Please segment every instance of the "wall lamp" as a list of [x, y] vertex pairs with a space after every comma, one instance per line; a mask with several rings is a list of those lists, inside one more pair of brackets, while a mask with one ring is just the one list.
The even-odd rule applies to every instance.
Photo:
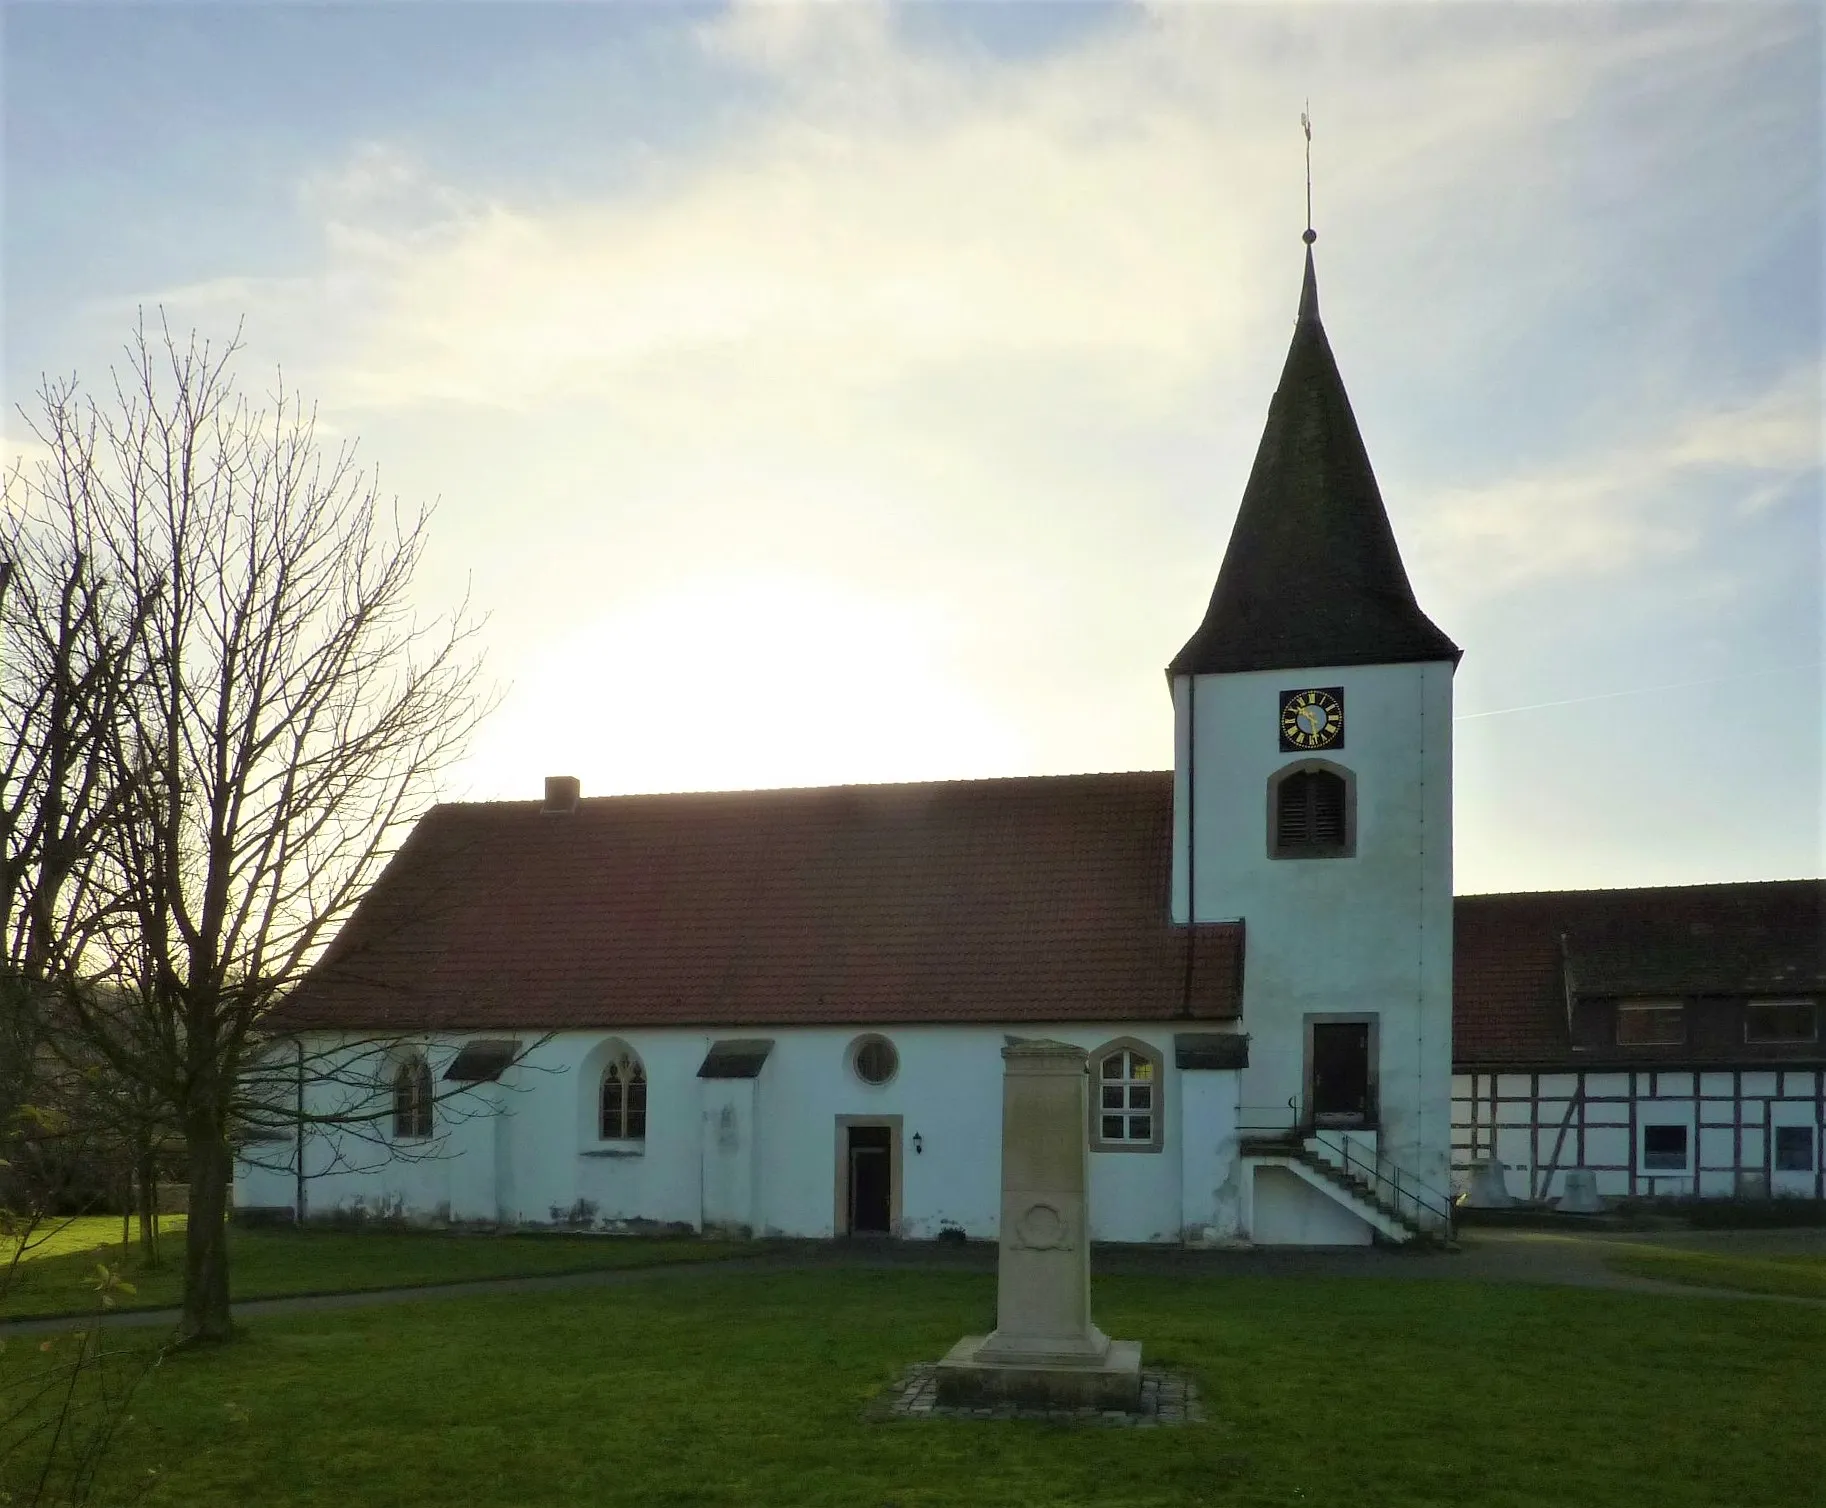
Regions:
[[923, 1155], [923, 1139], [920, 1133], [915, 1132], [911, 1140], [913, 1149], [916, 1155]]

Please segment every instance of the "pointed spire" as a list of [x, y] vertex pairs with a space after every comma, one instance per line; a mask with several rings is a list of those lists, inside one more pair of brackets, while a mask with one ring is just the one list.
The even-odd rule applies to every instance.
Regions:
[[1294, 335], [1205, 619], [1168, 668], [1169, 676], [1290, 668], [1445, 660], [1456, 663], [1462, 652], [1423, 613], [1414, 598], [1360, 433], [1319, 315], [1312, 245], [1317, 236], [1308, 226], [1303, 284]]

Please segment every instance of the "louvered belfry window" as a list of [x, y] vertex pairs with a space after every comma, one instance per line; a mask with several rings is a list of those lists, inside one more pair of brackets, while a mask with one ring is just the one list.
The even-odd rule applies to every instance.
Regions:
[[1281, 856], [1340, 854], [1346, 850], [1348, 835], [1346, 780], [1330, 770], [1300, 770], [1285, 777], [1277, 788], [1275, 850]]

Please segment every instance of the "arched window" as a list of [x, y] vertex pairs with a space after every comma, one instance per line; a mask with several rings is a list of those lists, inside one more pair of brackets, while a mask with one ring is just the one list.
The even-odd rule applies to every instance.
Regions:
[[400, 1063], [395, 1072], [393, 1084], [393, 1134], [396, 1139], [423, 1139], [433, 1135], [433, 1084], [429, 1067], [424, 1057], [416, 1055]]
[[623, 1048], [609, 1060], [603, 1071], [601, 1080], [599, 1133], [603, 1140], [643, 1140], [646, 1132], [647, 1086], [643, 1065], [631, 1050]]
[[1275, 772], [1269, 783], [1269, 856], [1273, 858], [1335, 858], [1352, 856], [1355, 848], [1355, 782], [1352, 772], [1323, 760], [1295, 762]]
[[1121, 1038], [1098, 1049], [1090, 1055], [1091, 1144], [1094, 1151], [1160, 1151], [1163, 1142], [1162, 1055], [1136, 1038]]

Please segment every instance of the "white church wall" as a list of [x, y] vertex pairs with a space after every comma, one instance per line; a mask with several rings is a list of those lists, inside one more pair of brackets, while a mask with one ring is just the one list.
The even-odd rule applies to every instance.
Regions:
[[[747, 1227], [758, 1233], [827, 1238], [838, 1229], [838, 1117], [900, 1118], [900, 1234], [928, 1238], [952, 1224], [981, 1239], [997, 1235], [1003, 1046], [1008, 1035], [1055, 1037], [1093, 1050], [1118, 1037], [1136, 1037], [1161, 1055], [1161, 1150], [1093, 1154], [1091, 1198], [1094, 1240], [1176, 1242], [1189, 1224], [1232, 1238], [1240, 1232], [1234, 1168], [1236, 1072], [1176, 1070], [1170, 1028], [1113, 1024], [870, 1028], [892, 1041], [900, 1064], [891, 1082], [866, 1085], [850, 1067], [850, 1048], [863, 1029], [853, 1027], [560, 1033], [534, 1045], [498, 1085], [481, 1086], [438, 1106], [434, 1137], [393, 1159], [344, 1133], [313, 1131], [306, 1204], [313, 1219], [354, 1210], [417, 1218], [621, 1228], [655, 1225]], [[640, 1058], [648, 1084], [646, 1137], [638, 1141], [604, 1142], [598, 1133], [600, 1069], [623, 1046]], [[696, 1073], [714, 1039], [737, 1035], [770, 1035], [776, 1044], [756, 1080], [702, 1080]], [[293, 1178], [243, 1165], [237, 1172], [237, 1200], [243, 1204], [293, 1205]], [[455, 1040], [431, 1045], [427, 1055], [437, 1082], [457, 1049]], [[1188, 1125], [1195, 1127], [1197, 1190], [1184, 1189]], [[309, 1098], [315, 1109], [327, 1105], [321, 1085]]]
[[[1199, 922], [1245, 918], [1244, 1024], [1251, 1036], [1250, 1065], [1243, 1078], [1243, 1122], [1288, 1116], [1287, 1100], [1305, 1093], [1306, 1019], [1312, 1015], [1375, 1015], [1381, 1143], [1385, 1154], [1436, 1190], [1449, 1181], [1452, 959], [1451, 770], [1452, 666], [1445, 664], [1333, 667], [1203, 676], [1176, 680], [1176, 777], [1173, 912], [1179, 922], [1189, 915], [1187, 845], [1189, 770], [1194, 772], [1197, 839], [1192, 868]], [[1270, 859], [1268, 785], [1272, 773], [1304, 755], [1283, 754], [1277, 745], [1281, 691], [1318, 686], [1344, 687], [1345, 747], [1322, 756], [1354, 773], [1356, 794], [1356, 842], [1353, 856], [1333, 859]]]
[[1193, 1070], [1178, 1074], [1181, 1163], [1181, 1222], [1185, 1239], [1197, 1244], [1220, 1245], [1240, 1242], [1249, 1238], [1248, 1212], [1236, 1128], [1240, 1075], [1233, 1071]]

